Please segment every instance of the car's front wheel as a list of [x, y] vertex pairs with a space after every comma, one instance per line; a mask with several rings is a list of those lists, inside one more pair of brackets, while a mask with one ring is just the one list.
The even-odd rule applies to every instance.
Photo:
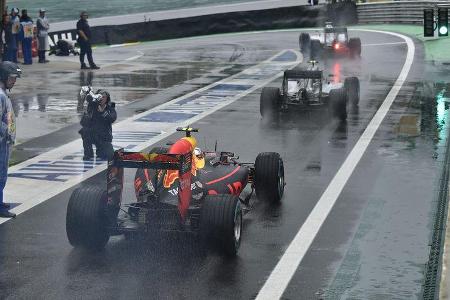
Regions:
[[258, 155], [255, 161], [255, 186], [256, 196], [264, 201], [275, 203], [279, 202], [283, 196], [285, 183], [284, 172], [284, 166], [282, 158], [278, 153], [272, 152], [265, 152]]
[[228, 256], [235, 256], [237, 253], [241, 243], [242, 225], [242, 211], [240, 202], [237, 196], [229, 194], [222, 194], [218, 195], [207, 195], [204, 200], [201, 213], [200, 232], [201, 240], [205, 246], [217, 245], [220, 252]]

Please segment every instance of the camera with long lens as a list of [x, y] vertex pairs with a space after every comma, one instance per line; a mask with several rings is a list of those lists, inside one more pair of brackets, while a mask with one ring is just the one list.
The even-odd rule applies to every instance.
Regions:
[[82, 86], [80, 90], [80, 97], [85, 99], [88, 103], [89, 104], [98, 104], [100, 103], [102, 98], [102, 94], [95, 94], [91, 86]]

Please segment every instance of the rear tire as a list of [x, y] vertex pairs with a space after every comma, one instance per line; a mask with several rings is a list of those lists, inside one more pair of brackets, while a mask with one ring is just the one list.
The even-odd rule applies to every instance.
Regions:
[[80, 187], [74, 190], [69, 200], [67, 209], [66, 220], [66, 228], [67, 236], [71, 245], [75, 247], [83, 247], [92, 250], [100, 250], [104, 248], [108, 241], [110, 236], [107, 226], [108, 222], [106, 211], [107, 207], [107, 193], [105, 189], [93, 185], [88, 187]]
[[262, 90], [260, 97], [260, 113], [262, 117], [269, 117], [274, 116], [278, 113], [280, 106], [280, 90], [279, 88], [269, 87], [264, 87]]
[[344, 85], [345, 90], [346, 90], [348, 102], [353, 106], [357, 106], [359, 102], [360, 98], [360, 83], [358, 78], [356, 77], [347, 77], [349, 78], [345, 78]]
[[204, 246], [211, 246], [211, 243], [217, 243], [219, 251], [228, 256], [236, 256], [237, 253], [240, 246], [242, 229], [242, 211], [240, 202], [237, 196], [229, 194], [223, 194], [219, 195], [206, 195], [202, 208], [200, 224], [200, 236]]
[[341, 121], [345, 121], [347, 118], [347, 97], [346, 90], [343, 88], [339, 88], [341, 89], [337, 89], [331, 90], [329, 96], [329, 100], [333, 116], [341, 120]]
[[319, 40], [311, 40], [310, 47], [310, 60], [317, 60], [320, 58], [321, 52], [321, 45]]
[[285, 181], [284, 180], [284, 167], [282, 159], [278, 153], [272, 152], [265, 152], [258, 155], [255, 162], [255, 189], [257, 198], [267, 202], [274, 203], [280, 202], [284, 192]]
[[350, 49], [350, 53], [351, 57], [360, 57], [361, 55], [361, 42], [360, 38], [350, 38], [348, 44]]
[[303, 54], [304, 54], [310, 50], [310, 46], [311, 42], [310, 35], [307, 33], [301, 33], [299, 37], [299, 48], [302, 53]]

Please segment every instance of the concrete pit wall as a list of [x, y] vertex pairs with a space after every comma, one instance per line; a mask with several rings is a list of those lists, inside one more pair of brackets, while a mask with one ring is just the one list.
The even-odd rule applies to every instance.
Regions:
[[[248, 31], [274, 29], [299, 28], [323, 26], [327, 20], [339, 25], [357, 24], [357, 18], [356, 5], [350, 1], [333, 4], [316, 6], [300, 6], [250, 11], [234, 12], [199, 16], [184, 18], [142, 22], [130, 24], [92, 27], [92, 44], [120, 44], [130, 42], [168, 39], [213, 34]], [[50, 36], [54, 43], [60, 38], [75, 40], [77, 35], [75, 29], [68, 31], [51, 32]]]

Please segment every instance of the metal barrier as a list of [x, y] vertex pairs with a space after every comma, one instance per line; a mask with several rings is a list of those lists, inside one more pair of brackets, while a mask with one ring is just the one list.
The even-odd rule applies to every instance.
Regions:
[[433, 1], [391, 1], [368, 3], [363, 3], [357, 4], [358, 21], [360, 24], [369, 23], [398, 23], [421, 24], [423, 23], [423, 9], [427, 8], [448, 7], [450, 8], [450, 1]]

